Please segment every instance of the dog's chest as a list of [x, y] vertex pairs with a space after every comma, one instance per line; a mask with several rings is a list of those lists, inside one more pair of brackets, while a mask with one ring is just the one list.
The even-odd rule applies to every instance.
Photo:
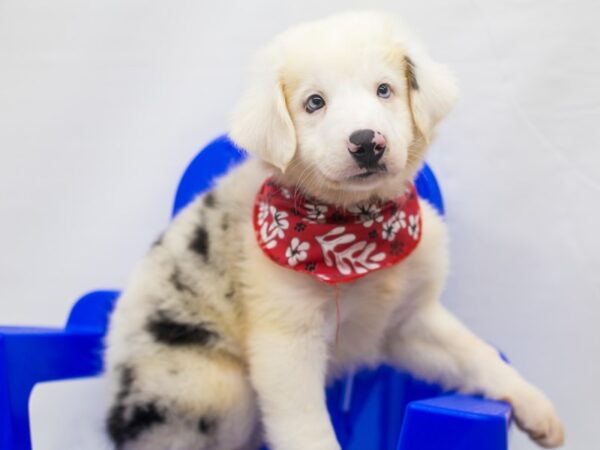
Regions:
[[[386, 333], [391, 325], [396, 311], [400, 309], [404, 301], [404, 277], [400, 267], [393, 267], [370, 275], [357, 281], [339, 286], [339, 289], [332, 288], [333, 292], [326, 313], [326, 325], [330, 348], [330, 372], [337, 373], [359, 365], [378, 365], [382, 360], [383, 345]], [[339, 323], [337, 308], [339, 306]], [[336, 308], [336, 299], [338, 303]]]

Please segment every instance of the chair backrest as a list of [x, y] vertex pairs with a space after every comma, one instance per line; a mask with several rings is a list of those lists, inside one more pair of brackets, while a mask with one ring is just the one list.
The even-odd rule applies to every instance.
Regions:
[[194, 199], [199, 194], [210, 189], [217, 178], [223, 175], [234, 166], [242, 162], [247, 156], [243, 150], [237, 148], [233, 143], [226, 135], [222, 135], [211, 142], [202, 149], [189, 164], [184, 173], [178, 186], [172, 211], [173, 216]]
[[[242, 162], [247, 156], [243, 150], [236, 147], [226, 135], [222, 135], [214, 140], [201, 150], [188, 166], [184, 173], [178, 187], [172, 212], [173, 216], [190, 202], [199, 194], [210, 189], [216, 179], [227, 172], [232, 167]], [[416, 187], [420, 197], [426, 200], [434, 206], [441, 215], [445, 212], [440, 188], [434, 174], [427, 164], [424, 164], [415, 181]]]

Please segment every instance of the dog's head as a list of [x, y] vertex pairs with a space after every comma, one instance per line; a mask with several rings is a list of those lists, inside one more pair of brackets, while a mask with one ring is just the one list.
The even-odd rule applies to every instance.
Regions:
[[366, 200], [370, 197], [390, 198], [401, 192], [405, 181], [410, 180], [419, 168], [426, 145], [433, 134], [435, 125], [448, 113], [457, 96], [457, 88], [447, 69], [433, 61], [404, 26], [394, 17], [377, 13], [349, 13], [297, 26], [278, 36], [258, 57], [251, 82], [234, 113], [230, 134], [235, 143], [274, 167], [282, 182], [299, 187], [309, 194], [330, 202], [345, 204]]

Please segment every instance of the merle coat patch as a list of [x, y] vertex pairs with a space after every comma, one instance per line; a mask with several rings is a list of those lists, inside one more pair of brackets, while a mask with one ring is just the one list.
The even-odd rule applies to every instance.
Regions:
[[209, 238], [208, 233], [205, 227], [200, 224], [196, 229], [193, 237], [189, 245], [189, 248], [203, 257], [206, 262], [208, 260], [209, 244]]
[[156, 341], [164, 344], [176, 346], [192, 345], [208, 346], [218, 339], [219, 335], [208, 328], [207, 324], [201, 322], [192, 324], [176, 321], [163, 314], [160, 314], [149, 320], [146, 327], [149, 333], [153, 336]]
[[206, 207], [211, 208], [215, 207], [216, 203], [216, 201], [215, 194], [212, 192], [208, 192], [204, 197], [203, 202]]
[[201, 417], [198, 422], [198, 431], [203, 434], [213, 434], [216, 430], [218, 423], [217, 418], [207, 417]]
[[196, 294], [195, 290], [188, 285], [183, 279], [182, 276], [181, 269], [176, 265], [173, 270], [169, 279], [171, 283], [176, 290], [180, 292], [186, 292], [193, 295], [197, 295]]
[[120, 448], [127, 442], [135, 439], [141, 434], [155, 425], [165, 422], [164, 413], [159, 410], [155, 403], [149, 402], [126, 407], [126, 400], [130, 396], [135, 379], [134, 370], [130, 367], [126, 366], [121, 369], [120, 383], [120, 387], [116, 397], [115, 403], [109, 412], [106, 423], [106, 427], [109, 435], [117, 447]]

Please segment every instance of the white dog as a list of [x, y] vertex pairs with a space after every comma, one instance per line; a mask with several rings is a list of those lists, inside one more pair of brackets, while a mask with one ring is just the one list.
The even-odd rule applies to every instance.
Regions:
[[417, 172], [437, 123], [450, 111], [458, 91], [447, 69], [431, 60], [412, 35], [396, 19], [377, 13], [350, 13], [298, 26], [277, 37], [258, 58], [253, 78], [234, 115], [230, 134], [236, 143], [255, 156], [221, 179], [214, 190], [200, 197], [180, 213], [145, 258], [116, 306], [108, 339], [107, 365], [115, 391], [106, 427], [119, 449], [254, 450], [265, 439], [274, 450], [340, 450], [325, 406], [324, 387], [330, 379], [361, 366], [373, 366], [386, 362], [445, 387], [511, 402], [517, 424], [542, 446], [555, 447], [563, 443], [563, 429], [550, 401], [500, 358], [497, 351], [472, 334], [438, 302], [448, 267], [446, 226], [430, 205], [416, 199], [410, 183]]

